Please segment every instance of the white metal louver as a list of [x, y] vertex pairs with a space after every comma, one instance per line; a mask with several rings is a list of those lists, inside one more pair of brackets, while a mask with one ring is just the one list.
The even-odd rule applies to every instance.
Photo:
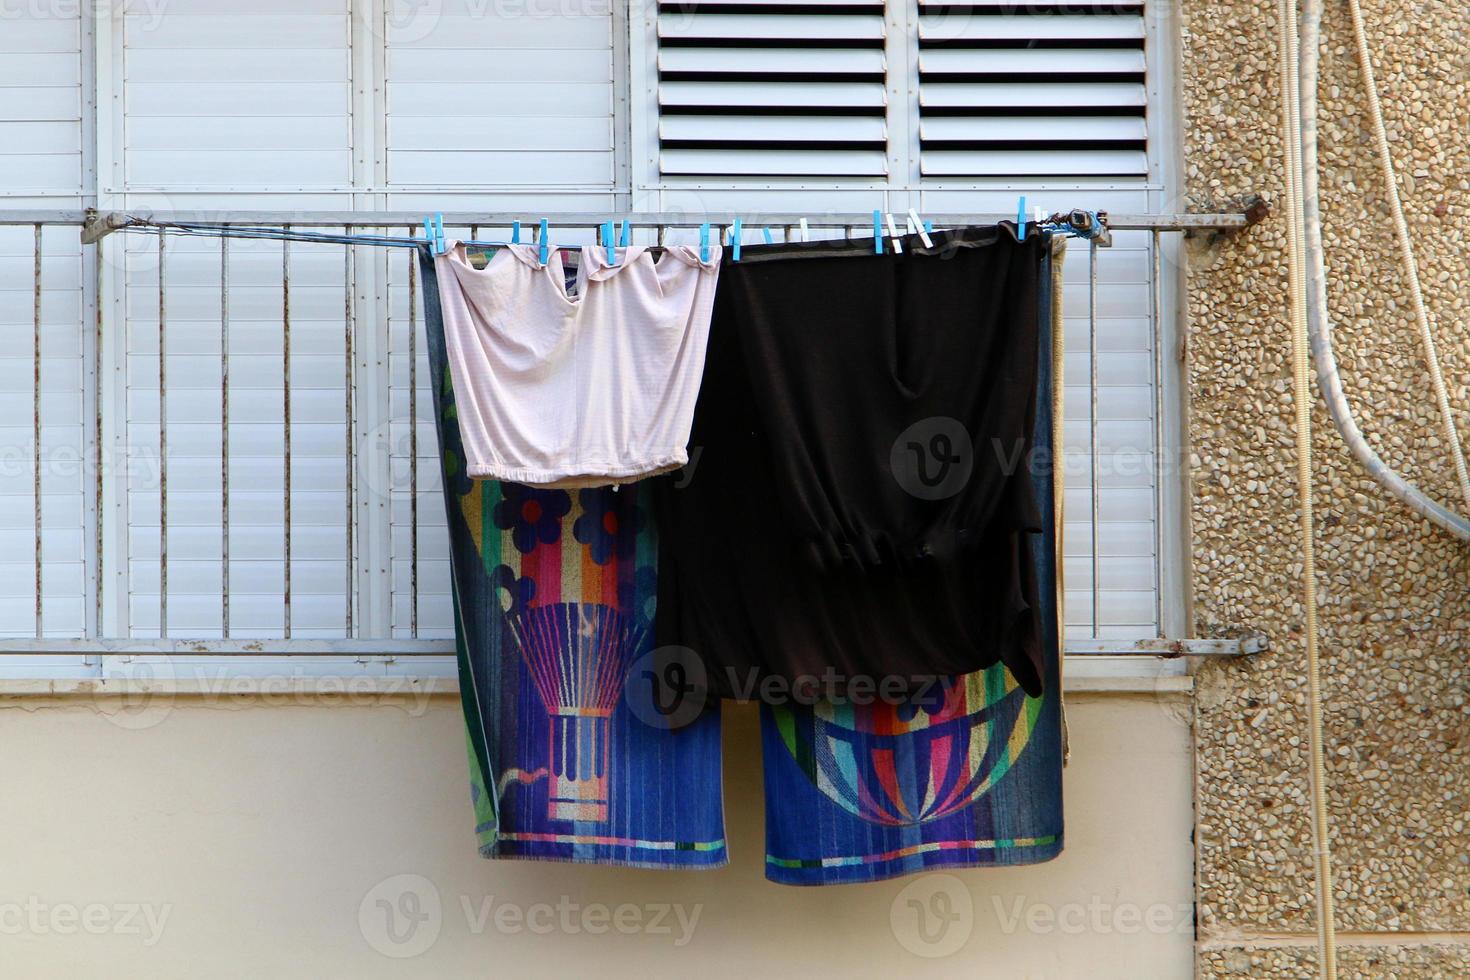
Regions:
[[668, 175], [727, 176], [884, 176], [887, 170], [884, 0], [674, 0], [660, 3], [658, 11], [658, 59], [659, 155], [661, 172]]
[[1147, 175], [1145, 16], [1143, 0], [1070, 0], [1065, 4], [1017, 3], [1012, 0], [919, 0], [920, 149], [922, 174], [927, 177], [1139, 177]]

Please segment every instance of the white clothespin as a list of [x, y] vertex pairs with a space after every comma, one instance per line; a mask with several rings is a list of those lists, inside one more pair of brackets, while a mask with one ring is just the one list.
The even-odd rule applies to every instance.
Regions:
[[911, 208], [908, 211], [908, 221], [912, 232], [919, 234], [923, 243], [926, 248], [933, 248], [933, 241], [920, 217], [915, 209]]
[[901, 254], [903, 250], [901, 238], [898, 232], [894, 217], [892, 213], [887, 213], [886, 220], [888, 232], [892, 240], [893, 247], [896, 254]]
[[809, 228], [807, 218], [803, 217], [800, 220], [799, 224], [802, 242], [809, 242]]

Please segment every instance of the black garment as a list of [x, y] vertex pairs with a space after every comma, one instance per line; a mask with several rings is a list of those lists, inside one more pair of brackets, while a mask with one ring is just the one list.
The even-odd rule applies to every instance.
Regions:
[[714, 691], [730, 697], [753, 673], [795, 678], [834, 676], [839, 693], [845, 678], [913, 678], [969, 673], [1002, 659], [1029, 693], [1041, 690], [1041, 666], [1028, 535], [1042, 530], [1031, 481], [1044, 235], [1021, 242], [1006, 225], [934, 233], [932, 249], [908, 235], [900, 253], [873, 254], [871, 240], [745, 248], [741, 261], [723, 264], [686, 473], [662, 481], [656, 497], [660, 532], [659, 642], [691, 648], [704, 660]]

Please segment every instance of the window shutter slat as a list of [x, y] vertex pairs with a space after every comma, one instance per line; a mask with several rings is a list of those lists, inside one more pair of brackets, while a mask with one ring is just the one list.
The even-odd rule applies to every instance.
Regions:
[[971, 176], [994, 177], [1019, 175], [1043, 177], [1082, 176], [1106, 176], [1143, 171], [1147, 167], [1143, 151], [1099, 151], [1095, 150], [1039, 154], [1029, 151], [965, 151], [931, 150], [924, 153], [921, 166], [924, 176]]
[[736, 76], [778, 74], [811, 75], [864, 75], [881, 79], [884, 69], [883, 50], [872, 48], [708, 48], [666, 47], [659, 52], [658, 67], [661, 74], [726, 74]]
[[881, 143], [885, 137], [885, 124], [881, 118], [868, 116], [830, 117], [797, 115], [769, 117], [670, 115], [661, 120], [659, 130], [660, 139], [677, 141], [749, 143], [767, 141], [779, 141], [789, 143]]
[[740, 176], [862, 176], [883, 172], [884, 152], [880, 150], [865, 151], [759, 150], [709, 150], [675, 149], [663, 151], [660, 156], [661, 168], [667, 174], [692, 175], [716, 173]]
[[1095, 14], [1071, 15], [1012, 15], [990, 16], [920, 15], [920, 42], [953, 41], [985, 41], [1008, 40], [1018, 41], [1100, 39], [1126, 39], [1142, 41], [1144, 37], [1144, 24], [1141, 14], [1135, 15]]
[[743, 107], [754, 109], [765, 107], [809, 107], [813, 109], [847, 107], [867, 107], [880, 110], [885, 101], [883, 86], [879, 83], [849, 84], [813, 82], [673, 82], [659, 85], [660, 103], [667, 107]]
[[763, 13], [759, 14], [710, 14], [693, 12], [684, 14], [660, 15], [658, 25], [660, 38], [666, 41], [723, 40], [758, 41], [785, 40], [882, 40], [885, 26], [880, 15], [812, 15]]
[[1032, 107], [1054, 109], [1069, 107], [1113, 107], [1142, 109], [1146, 104], [1146, 93], [1143, 84], [1099, 82], [1064, 83], [1048, 82], [1044, 83], [1029, 82], [1012, 84], [968, 83], [948, 83], [921, 88], [921, 107], [949, 108]]
[[1017, 74], [1043, 76], [1069, 70], [1071, 66], [1084, 66], [1087, 73], [1096, 75], [1131, 74], [1144, 75], [1146, 65], [1142, 49], [1082, 49], [1067, 51], [1064, 57], [1053, 51], [1053, 57], [1037, 57], [1034, 51], [1023, 49], [992, 49], [978, 53], [972, 49], [938, 48], [923, 50], [920, 55], [920, 71], [927, 76]]
[[1141, 141], [1146, 138], [1146, 125], [1141, 117], [1113, 116], [1050, 116], [1044, 117], [984, 116], [931, 117], [921, 123], [921, 136], [925, 141], [936, 142], [1102, 141], [1111, 142]]

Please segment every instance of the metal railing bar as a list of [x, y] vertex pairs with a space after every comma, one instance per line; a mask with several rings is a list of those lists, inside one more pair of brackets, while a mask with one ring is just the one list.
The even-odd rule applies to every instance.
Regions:
[[[142, 209], [125, 212], [106, 212], [95, 215], [94, 226], [105, 233], [125, 226], [129, 221], [207, 224], [293, 225], [300, 227], [360, 227], [415, 226], [424, 219], [424, 212], [184, 210], [160, 211]], [[619, 215], [634, 225], [697, 228], [705, 222], [726, 227], [738, 216], [747, 227], [796, 225], [805, 217], [809, 227], [834, 228], [871, 225], [871, 213], [755, 212], [708, 211], [674, 215], [656, 212], [636, 212]], [[1255, 206], [1245, 212], [1148, 214], [1107, 212], [1107, 225], [1113, 230], [1175, 231], [1196, 230], [1236, 231], [1256, 223], [1266, 215], [1263, 207]], [[39, 211], [0, 211], [0, 224], [83, 223], [88, 215], [73, 210]], [[529, 216], [522, 212], [443, 212], [445, 225], [503, 227]], [[926, 212], [923, 216], [938, 226], [1015, 221], [1015, 213]], [[566, 212], [544, 215], [553, 226], [598, 227], [609, 218], [606, 212]]]
[[96, 217], [95, 213], [84, 210], [72, 209], [0, 209], [0, 226], [22, 226], [38, 224], [64, 226], [69, 225], [78, 226], [85, 225], [90, 218]]
[[[410, 574], [410, 636], [418, 638], [418, 597], [419, 589], [418, 566], [418, 485], [417, 356], [417, 253], [408, 255], [408, 360], [409, 472]], [[415, 226], [409, 226], [409, 237], [415, 236]]]
[[[0, 655], [34, 654], [206, 656], [301, 657], [451, 657], [455, 655], [454, 639], [236, 639], [122, 638], [88, 639], [59, 638], [55, 639], [0, 639]], [[1242, 656], [1269, 650], [1269, 638], [1257, 633], [1247, 633], [1237, 638], [1108, 640], [1104, 639], [1066, 640], [1063, 646], [1065, 655], [1092, 655], [1171, 657], [1188, 656]]]
[[1090, 397], [1089, 430], [1091, 563], [1091, 631], [1094, 638], [1099, 637], [1100, 609], [1100, 585], [1098, 456], [1099, 442], [1098, 432], [1099, 392], [1097, 302], [1098, 242], [1092, 239], [1089, 244], [1088, 300], [1089, 348], [1089, 393]]
[[345, 634], [349, 637], [354, 636], [355, 560], [355, 422], [354, 399], [355, 314], [353, 301], [355, 286], [353, 246], [344, 246], [344, 348], [345, 354], [344, 377], [345, 441]]
[[158, 238], [158, 309], [159, 313], [158, 336], [159, 353], [158, 372], [159, 394], [159, 548], [160, 560], [159, 609], [159, 635], [166, 638], [168, 634], [168, 535], [167, 490], [168, 465], [167, 450], [167, 354], [166, 335], [167, 313], [166, 234], [161, 228]]
[[230, 266], [229, 237], [221, 237], [220, 301], [221, 305], [221, 511], [221, 570], [222, 588], [221, 611], [222, 635], [227, 639], [230, 635], [230, 370], [230, 317], [229, 300]]
[[291, 638], [291, 581], [292, 535], [291, 504], [292, 451], [291, 442], [290, 263], [290, 240], [282, 241], [282, 295], [283, 435], [283, 633], [286, 638]]
[[104, 628], [104, 495], [104, 416], [101, 390], [104, 325], [104, 308], [102, 300], [103, 248], [93, 248], [94, 253], [91, 271], [90, 300], [94, 320], [90, 372], [84, 397], [89, 398], [93, 417], [94, 455], [93, 493], [94, 516], [94, 591], [92, 635], [100, 635]]
[[1163, 412], [1164, 408], [1164, 331], [1162, 288], [1161, 231], [1155, 230], [1151, 233], [1152, 273], [1150, 306], [1153, 330], [1151, 336], [1151, 354], [1153, 373], [1153, 475], [1154, 613], [1159, 635], [1163, 637], [1165, 626], [1163, 616], [1163, 528], [1165, 521], [1162, 486], [1166, 470], [1165, 457]]
[[34, 226], [33, 309], [33, 479], [35, 634], [38, 639], [43, 636], [43, 612], [44, 602], [43, 579], [43, 557], [42, 470], [43, 466], [41, 418], [42, 362], [43, 247], [43, 225], [37, 222]]

